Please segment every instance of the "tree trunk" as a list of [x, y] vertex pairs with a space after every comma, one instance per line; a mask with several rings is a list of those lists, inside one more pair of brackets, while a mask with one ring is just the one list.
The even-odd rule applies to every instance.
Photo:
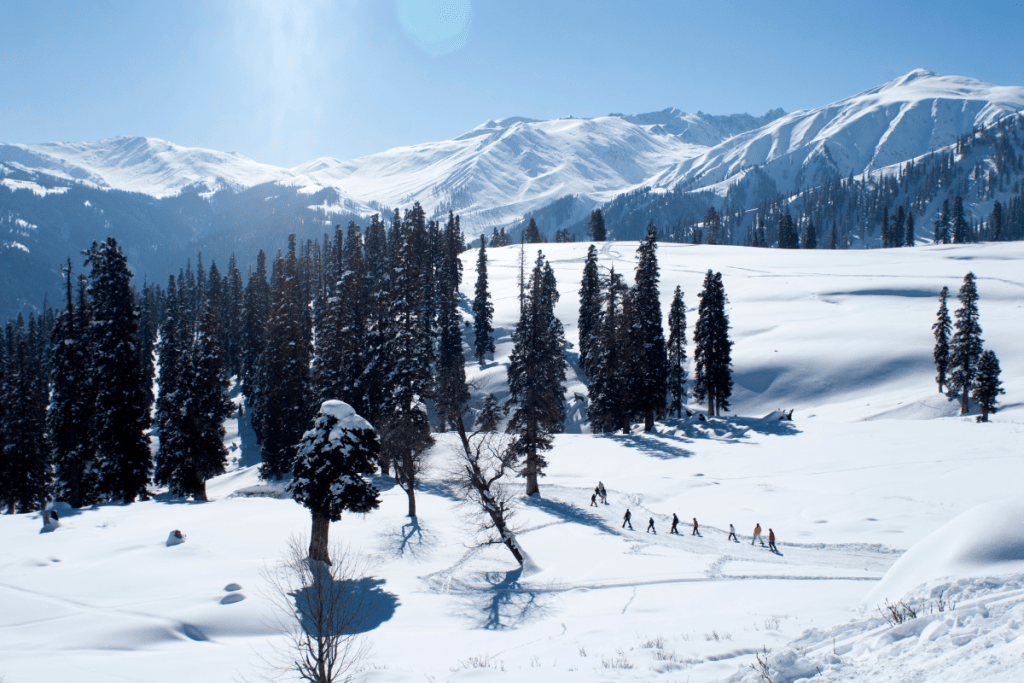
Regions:
[[312, 520], [311, 541], [309, 551], [309, 555], [310, 559], [321, 561], [329, 565], [331, 564], [328, 549], [328, 543], [330, 519], [328, 515], [313, 510], [312, 515]]
[[197, 483], [197, 485], [193, 495], [194, 501], [201, 501], [205, 502], [209, 500], [206, 489], [206, 481], [201, 479]]
[[531, 452], [527, 454], [526, 469], [527, 474], [526, 479], [526, 495], [531, 496], [539, 492], [538, 480], [535, 463], [536, 455], [535, 453]]
[[651, 432], [654, 427], [654, 411], [652, 407], [645, 412], [645, 421], [644, 432]]
[[407, 484], [406, 489], [408, 500], [408, 516], [413, 518], [417, 517], [415, 493], [415, 477], [413, 457], [411, 452], [407, 451], [403, 457], [405, 471], [404, 476]]
[[709, 390], [707, 399], [708, 403], [708, 416], [710, 417], [715, 415], [715, 402], [714, 393]]
[[960, 414], [963, 415], [967, 414], [969, 410], [969, 406], [968, 391], [967, 383], [965, 381], [962, 391], [961, 406], [961, 410]]
[[82, 504], [81, 485], [81, 478], [82, 478], [80, 461], [76, 458], [74, 464], [71, 469], [69, 500], [71, 507], [75, 509], [81, 508]]
[[981, 407], [981, 411], [980, 422], [988, 422], [988, 415], [989, 411], [986, 405], [982, 403]]

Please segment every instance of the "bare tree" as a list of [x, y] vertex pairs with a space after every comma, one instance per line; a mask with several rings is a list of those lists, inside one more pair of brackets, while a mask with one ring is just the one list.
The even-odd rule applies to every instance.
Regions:
[[364, 558], [340, 544], [331, 544], [331, 564], [309, 558], [306, 540], [304, 536], [291, 536], [285, 555], [278, 564], [265, 566], [261, 573], [269, 585], [268, 596], [277, 609], [271, 625], [287, 637], [287, 644], [263, 659], [267, 680], [294, 679], [311, 683], [347, 683], [355, 680], [363, 670], [362, 664], [370, 653], [370, 643], [361, 633], [368, 617], [370, 588], [366, 580], [367, 564]]
[[517, 497], [514, 492], [515, 487], [509, 480], [516, 472], [517, 459], [509, 447], [510, 439], [507, 435], [494, 433], [474, 434], [470, 436], [460, 429], [462, 449], [456, 451], [456, 457], [449, 473], [450, 479], [461, 494], [466, 512], [465, 517], [467, 524], [475, 530], [481, 544], [502, 544], [506, 546], [519, 564], [523, 564], [524, 557], [515, 536], [516, 530], [512, 522], [517, 506]]

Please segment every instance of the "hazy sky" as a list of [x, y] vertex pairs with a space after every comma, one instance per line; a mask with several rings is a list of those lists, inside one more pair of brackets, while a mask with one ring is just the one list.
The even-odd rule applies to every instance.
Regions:
[[668, 107], [721, 114], [809, 108], [860, 92], [918, 67], [1006, 85], [1024, 85], [1024, 8], [1021, 2], [807, 2], [724, 0], [533, 1], [465, 0], [244, 0], [153, 2], [0, 0], [0, 142], [80, 141], [124, 135], [154, 136], [185, 145], [237, 152], [264, 162], [290, 167], [319, 156], [352, 158], [397, 146], [455, 137], [489, 119], [522, 116], [540, 119], [654, 111]]

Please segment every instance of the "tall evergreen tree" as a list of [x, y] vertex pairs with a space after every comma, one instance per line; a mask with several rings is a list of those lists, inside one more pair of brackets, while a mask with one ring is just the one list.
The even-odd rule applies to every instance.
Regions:
[[685, 308], [682, 289], [678, 285], [675, 290], [669, 313], [668, 324], [669, 328], [668, 349], [668, 356], [669, 372], [668, 383], [671, 400], [668, 411], [681, 418], [686, 396], [686, 382], [687, 378], [686, 323]]
[[695, 380], [693, 394], [698, 402], [707, 400], [709, 415], [720, 415], [722, 410], [728, 410], [732, 387], [731, 370], [731, 342], [728, 335], [728, 317], [725, 312], [726, 299], [721, 274], [709, 270], [706, 275], [702, 291], [699, 295], [698, 320], [694, 329]]
[[972, 397], [979, 406], [982, 414], [977, 418], [977, 422], [987, 422], [989, 414], [997, 413], [997, 400], [999, 395], [1005, 393], [999, 380], [1000, 368], [996, 355], [990, 350], [986, 350], [981, 355], [978, 361], [976, 374], [973, 381], [972, 392]]
[[290, 234], [287, 254], [275, 258], [272, 271], [271, 294], [272, 300], [270, 317], [267, 323], [267, 340], [260, 384], [264, 397], [261, 438], [262, 456], [261, 476], [265, 479], [281, 480], [282, 476], [291, 471], [296, 447], [310, 420], [308, 402], [311, 398], [309, 372], [311, 356], [308, 307], [301, 297], [299, 264], [295, 236]]
[[72, 294], [72, 272], [70, 258], [66, 270], [66, 306], [53, 331], [53, 354], [51, 376], [52, 387], [47, 417], [47, 439], [52, 455], [55, 475], [54, 494], [56, 499], [66, 501], [75, 509], [98, 502], [99, 496], [96, 465], [89, 437], [93, 408], [90, 398], [90, 379], [87, 374], [87, 360], [90, 355], [87, 348], [87, 313], [84, 309], [84, 282], [80, 287], [80, 306], [75, 307]]
[[153, 400], [152, 391], [143, 373], [137, 338], [138, 318], [130, 285], [131, 276], [126, 259], [114, 238], [108, 238], [105, 242], [95, 243], [86, 251], [86, 265], [91, 266], [89, 290], [91, 300], [92, 362], [90, 370], [95, 386], [95, 430], [93, 435], [100, 469], [100, 486], [106, 495], [130, 503], [140, 496], [146, 497], [153, 464], [147, 432], [150, 425], [150, 408]]
[[242, 388], [250, 421], [256, 432], [258, 438], [262, 438], [264, 394], [261, 382], [266, 351], [266, 327], [270, 314], [270, 288], [267, 280], [266, 257], [264, 251], [260, 250], [257, 256], [256, 270], [250, 274], [244, 293], [243, 316], [240, 344], [240, 367]]
[[834, 218], [832, 228], [830, 234], [829, 245], [829, 249], [834, 250], [837, 248], [837, 226], [836, 221]]
[[522, 235], [522, 242], [531, 244], [546, 243], [547, 241], [540, 231], [534, 218], [531, 218]]
[[997, 199], [993, 204], [993, 210], [991, 220], [991, 239], [994, 241], [1001, 241], [1004, 239], [1003, 230], [1003, 215], [1002, 206]]
[[613, 268], [609, 275], [607, 289], [599, 299], [603, 304], [603, 310], [594, 323], [589, 359], [590, 375], [589, 398], [587, 416], [593, 431], [612, 432], [622, 429], [624, 433], [629, 433], [630, 425], [629, 357], [630, 337], [625, 303], [629, 289]]
[[953, 241], [957, 244], [963, 244], [971, 241], [971, 231], [964, 214], [963, 201], [960, 195], [955, 195], [952, 213], [952, 221]]
[[579, 358], [579, 366], [588, 377], [592, 377], [591, 368], [594, 359], [600, 325], [601, 309], [601, 287], [598, 262], [598, 253], [595, 245], [590, 245], [584, 267], [580, 291], [580, 302], [578, 324]]
[[941, 208], [941, 209], [935, 224], [934, 241], [937, 244], [950, 244], [950, 230], [949, 207], [948, 199], [944, 199]]
[[525, 288], [521, 315], [513, 336], [513, 347], [508, 371], [509, 383], [509, 402], [514, 408], [506, 431], [514, 435], [509, 449], [523, 464], [520, 474], [526, 478], [526, 494], [533, 495], [539, 491], [538, 478], [543, 476], [546, 463], [543, 453], [551, 448], [552, 435], [563, 431], [565, 415], [563, 382], [568, 365], [564, 353], [565, 341], [562, 325], [553, 312], [558, 295], [554, 272], [539, 251], [534, 269]]
[[43, 508], [52, 486], [52, 468], [45, 442], [45, 410], [46, 384], [41, 376], [41, 361], [33, 354], [30, 333], [25, 327], [23, 319], [19, 314], [18, 322], [7, 327], [7, 367], [3, 399], [6, 403], [4, 426], [4, 451], [3, 458], [6, 468], [3, 492], [9, 513], [34, 511]]
[[588, 234], [593, 241], [600, 242], [606, 241], [606, 230], [604, 218], [601, 209], [597, 208], [592, 211], [589, 218], [587, 230]]
[[442, 423], [442, 430], [449, 425], [456, 428], [460, 433], [464, 430], [462, 419], [463, 409], [470, 396], [466, 383], [462, 330], [463, 326], [458, 306], [458, 297], [461, 280], [461, 261], [459, 257], [461, 246], [461, 235], [453, 216], [450, 214], [441, 238], [441, 255], [437, 290], [439, 335], [437, 355], [435, 388], [437, 411]]
[[906, 226], [904, 240], [904, 246], [911, 247], [915, 247], [915, 232], [914, 215], [912, 211], [908, 210], [906, 218]]
[[890, 241], [893, 248], [903, 246], [905, 239], [906, 209], [902, 206], [898, 206], [893, 220], [892, 231]]
[[631, 373], [635, 379], [631, 382], [633, 394], [632, 407], [636, 415], [643, 419], [645, 432], [653, 431], [655, 417], [662, 417], [665, 412], [665, 400], [669, 370], [662, 321], [659, 291], [660, 272], [657, 260], [657, 228], [650, 222], [645, 238], [638, 247], [635, 280], [635, 290], [631, 299], [633, 319], [631, 329]]
[[951, 400], [959, 398], [961, 402], [961, 414], [967, 414], [969, 407], [968, 397], [977, 370], [976, 366], [983, 349], [977, 304], [978, 296], [974, 274], [970, 271], [965, 277], [958, 295], [960, 306], [955, 313], [954, 333], [950, 342], [949, 368], [947, 375], [948, 396]]
[[948, 313], [947, 302], [949, 291], [945, 285], [940, 292], [940, 304], [937, 315], [937, 320], [932, 326], [935, 342], [933, 357], [937, 372], [936, 380], [939, 392], [943, 394], [950, 358], [949, 340], [952, 327], [951, 320]]
[[481, 243], [477, 263], [477, 278], [475, 286], [475, 296], [472, 306], [472, 312], [474, 320], [474, 352], [480, 366], [484, 366], [487, 354], [495, 352], [495, 344], [492, 336], [493, 330], [492, 322], [494, 309], [488, 287], [486, 243], [485, 237], [481, 236]]

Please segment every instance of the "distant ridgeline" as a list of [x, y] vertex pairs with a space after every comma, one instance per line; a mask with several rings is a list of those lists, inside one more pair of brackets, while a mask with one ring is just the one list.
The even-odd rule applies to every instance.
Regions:
[[[608, 239], [639, 241], [653, 221], [662, 241], [798, 248], [868, 248], [908, 245], [908, 226], [912, 243], [951, 240], [1024, 240], [1024, 115], [1015, 112], [987, 127], [977, 126], [952, 144], [920, 157], [858, 175], [841, 175], [826, 142], [790, 175], [780, 175], [785, 157], [761, 166], [749, 166], [715, 182], [699, 175], [666, 188], [643, 187], [601, 204], [587, 197], [570, 194], [524, 215], [521, 221], [484, 231], [491, 246], [520, 242], [532, 222], [526, 241], [576, 241], [588, 239], [587, 226], [593, 209], [602, 209]], [[233, 253], [243, 273], [254, 267], [258, 244], [272, 243], [292, 232], [301, 244], [352, 221], [363, 227], [370, 225], [366, 210], [329, 187], [309, 194], [306, 188], [270, 182], [247, 189], [208, 191], [206, 185], [188, 186], [178, 194], [160, 199], [145, 194], [101, 189], [0, 164], [0, 316], [7, 319], [21, 311], [41, 311], [47, 295], [51, 300], [61, 291], [59, 264], [109, 235], [117, 238], [136, 277], [160, 282], [192, 253], [223, 263]], [[387, 217], [390, 210], [371, 202], [367, 205]], [[956, 205], [962, 205], [962, 215], [954, 216]]]
[[[763, 221], [765, 247], [779, 247], [779, 226], [788, 211], [804, 248], [807, 225], [815, 226], [817, 248], [829, 248], [833, 222], [836, 228], [836, 248], [870, 248], [886, 246], [882, 222], [888, 217], [890, 232], [900, 206], [914, 214], [916, 241], [928, 243], [936, 239], [936, 222], [941, 220], [942, 204], [947, 201], [950, 212], [958, 194], [962, 199], [971, 241], [1007, 241], [1024, 239], [1024, 114], [1009, 114], [990, 127], [978, 126], [951, 145], [919, 158], [865, 174], [842, 176], [837, 172], [823, 182], [803, 185], [791, 195], [781, 192], [771, 174], [757, 165], [741, 171], [739, 179], [720, 183], [728, 188], [723, 196], [704, 187], [699, 178], [681, 183], [669, 190], [647, 187], [624, 194], [601, 206], [610, 240], [640, 241], [651, 221], [658, 227], [661, 241], [759, 246], [758, 221]], [[517, 242], [532, 218], [543, 233], [552, 236], [559, 230], [586, 240], [589, 214], [595, 203], [580, 197], [567, 197], [527, 214], [510, 232], [512, 242]], [[709, 208], [715, 208], [719, 225], [705, 226]]]

